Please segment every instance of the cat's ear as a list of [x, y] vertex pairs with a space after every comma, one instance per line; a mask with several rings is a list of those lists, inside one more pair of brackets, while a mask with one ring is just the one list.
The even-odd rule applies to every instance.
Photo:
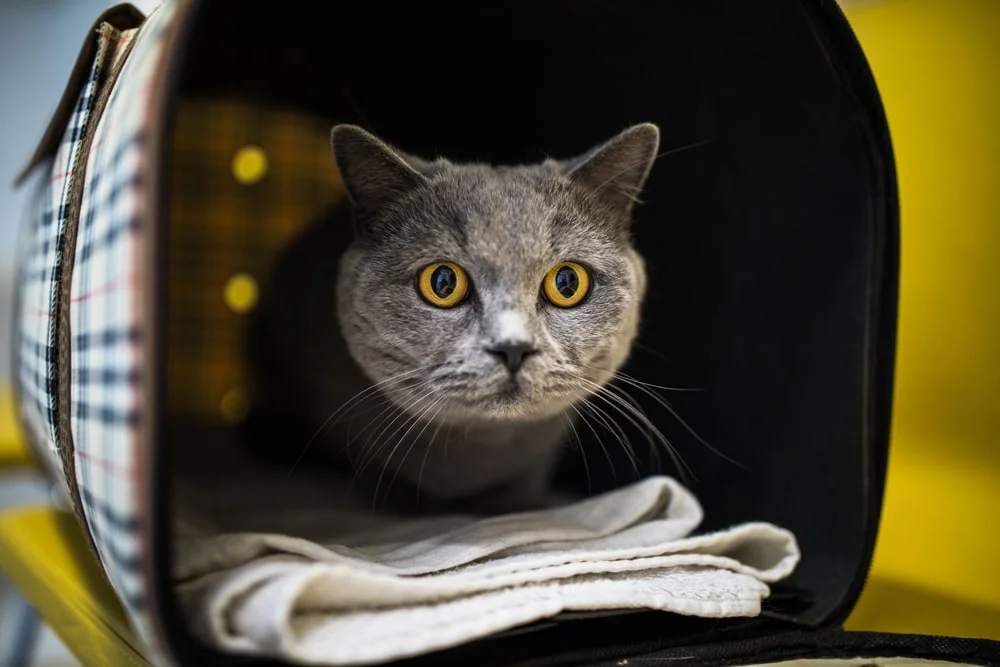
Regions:
[[591, 192], [614, 209], [630, 213], [645, 183], [657, 154], [659, 143], [659, 128], [650, 122], [630, 127], [615, 137], [575, 159], [562, 163], [563, 172], [570, 180]]
[[351, 202], [355, 205], [368, 209], [375, 208], [397, 198], [426, 181], [406, 157], [383, 141], [359, 127], [352, 125], [336, 125], [331, 132], [331, 145], [335, 160]]

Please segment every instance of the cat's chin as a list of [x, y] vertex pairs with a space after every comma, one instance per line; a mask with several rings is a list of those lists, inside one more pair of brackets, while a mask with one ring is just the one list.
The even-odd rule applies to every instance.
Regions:
[[524, 402], [509, 402], [502, 400], [487, 400], [466, 410], [467, 419], [482, 422], [516, 422], [520, 423], [540, 421], [560, 414], [561, 410], [547, 409], [534, 405], [529, 405]]
[[535, 396], [514, 390], [507, 389], [473, 399], [463, 399], [450, 409], [441, 414], [446, 420], [453, 423], [484, 423], [491, 422], [526, 423], [542, 421], [558, 417], [583, 397], [548, 396], [544, 401]]

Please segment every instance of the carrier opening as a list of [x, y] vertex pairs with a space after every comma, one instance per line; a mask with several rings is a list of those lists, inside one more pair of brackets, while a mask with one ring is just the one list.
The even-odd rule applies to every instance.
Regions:
[[[247, 3], [219, 0], [199, 5], [187, 43], [173, 112], [164, 285], [166, 391], [162, 397], [164, 477], [172, 493], [241, 531], [282, 520], [306, 530], [329, 505], [325, 467], [303, 452], [314, 435], [253, 418], [254, 391], [246, 366], [247, 326], [280, 256], [318, 218], [349, 203], [329, 145], [334, 124], [358, 124], [411, 155], [506, 165], [570, 157], [638, 122], [654, 122], [660, 129], [660, 152], [634, 214], [635, 245], [645, 258], [648, 286], [638, 336], [618, 384], [676, 450], [680, 465], [626, 417], [610, 428], [580, 428], [566, 447], [557, 482], [583, 495], [606, 492], [660, 472], [681, 480], [705, 508], [700, 533], [751, 521], [769, 521], [795, 533], [804, 556], [792, 577], [775, 586], [760, 618], [716, 620], [643, 613], [538, 626], [444, 654], [481, 665], [529, 657], [544, 636], [552, 653], [580, 651], [584, 633], [597, 645], [662, 645], [795, 626], [835, 624], [848, 613], [868, 565], [879, 504], [871, 496], [887, 431], [887, 385], [873, 373], [872, 357], [892, 341], [878, 328], [885, 235], [877, 139], [862, 120], [877, 102], [851, 88], [851, 73], [834, 67], [830, 54], [846, 47], [828, 37], [830, 17], [797, 0], [784, 0], [750, 8], [738, 2], [594, 3], [582, 7], [559, 1], [483, 8], [430, 1], [407, 15], [369, 4], [364, 11], [294, 1], [266, 12]], [[242, 485], [243, 491], [227, 499], [220, 489]]]

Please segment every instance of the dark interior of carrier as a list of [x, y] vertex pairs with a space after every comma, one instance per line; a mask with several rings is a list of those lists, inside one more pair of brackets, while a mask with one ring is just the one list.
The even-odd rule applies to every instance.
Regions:
[[[704, 531], [750, 520], [767, 520], [796, 532], [804, 557], [792, 579], [775, 587], [763, 619], [716, 621], [647, 614], [568, 622], [451, 651], [460, 664], [493, 664], [602, 646], [690, 643], [777, 627], [832, 625], [844, 620], [863, 583], [875, 538], [885, 468], [894, 341], [897, 237], [891, 155], [881, 107], [860, 49], [834, 2], [705, 0], [460, 4], [435, 0], [401, 9], [376, 3], [255, 3], [215, 0], [199, 4], [185, 38], [172, 126], [191, 145], [210, 145], [233, 128], [184, 111], [205, 103], [236, 104], [245, 118], [283, 112], [312, 119], [322, 140], [334, 122], [356, 122], [412, 154], [511, 163], [574, 155], [636, 122], [654, 121], [662, 128], [661, 150], [636, 213], [635, 236], [651, 277], [640, 340], [624, 372], [649, 383], [700, 390], [664, 394], [684, 421], [720, 454], [705, 446], [676, 418], [639, 391], [634, 395], [691, 469], [683, 479], [705, 506]], [[246, 189], [227, 200], [239, 213], [222, 215], [229, 250], [222, 257], [199, 246], [193, 223], [178, 223], [181, 208], [204, 229], [221, 219], [176, 203], [181, 189], [211, 191], [214, 175], [197, 170], [198, 149], [167, 157], [175, 208], [165, 240], [166, 293], [208, 294], [203, 300], [163, 297], [168, 334], [163, 367], [210, 368], [207, 351], [226, 317], [210, 267], [247, 260], [264, 267], [303, 219], [283, 222], [290, 231], [262, 250], [254, 216], [279, 197], [324, 199], [307, 188]], [[164, 475], [183, 475], [186, 466], [209, 466], [211, 440], [240, 437], [241, 430], [210, 412], [166, 400]], [[632, 479], [626, 459], [616, 460], [614, 473], [592, 454], [590, 472], [595, 492]], [[208, 384], [195, 373], [169, 375], [165, 395], [191, 396]], [[324, 179], [332, 164], [327, 145], [297, 152]], [[580, 459], [569, 450], [562, 480], [580, 481]], [[647, 474], [656, 463], [637, 446]], [[666, 456], [662, 472], [681, 477]], [[177, 304], [212, 302], [201, 310]], [[246, 144], [265, 141], [247, 132]]]

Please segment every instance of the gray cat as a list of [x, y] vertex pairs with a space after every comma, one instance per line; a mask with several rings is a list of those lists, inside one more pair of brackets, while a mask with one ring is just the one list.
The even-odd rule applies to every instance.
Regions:
[[338, 125], [332, 132], [333, 153], [348, 194], [350, 208], [310, 227], [281, 258], [265, 290], [251, 330], [250, 364], [254, 381], [255, 408], [319, 434], [311, 447], [342, 454], [358, 475], [385, 489], [394, 481], [416, 486], [425, 497], [487, 511], [508, 511], [541, 506], [579, 403], [610, 381], [627, 357], [636, 334], [645, 287], [644, 262], [631, 244], [631, 212], [658, 151], [659, 131], [654, 124], [640, 124], [575, 159], [505, 167], [423, 160], [403, 153], [356, 126]]

